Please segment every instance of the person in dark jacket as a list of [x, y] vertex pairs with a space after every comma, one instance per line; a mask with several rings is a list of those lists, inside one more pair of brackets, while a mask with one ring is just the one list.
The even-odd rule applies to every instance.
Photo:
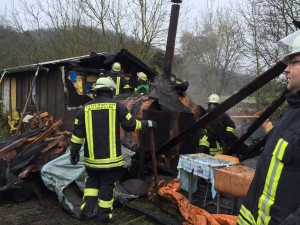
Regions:
[[[229, 145], [233, 144], [232, 139], [230, 136], [234, 136], [233, 131], [234, 133], [235, 125], [234, 121], [230, 118], [228, 114], [224, 113], [223, 113], [217, 117], [214, 122], [219, 124], [224, 128], [223, 137], [217, 137], [206, 129], [205, 128], [201, 129], [200, 133], [200, 137], [199, 144], [197, 151], [209, 154], [213, 156], [217, 154], [221, 154], [225, 153], [224, 151], [225, 146], [228, 147], [228, 143]], [[218, 95], [216, 94], [212, 94], [209, 96], [208, 103], [208, 109], [207, 111], [209, 112], [215, 109], [220, 103], [220, 99]]]
[[114, 200], [113, 196], [113, 192], [117, 178], [121, 171], [120, 170], [124, 164], [121, 153], [120, 124], [124, 130], [130, 132], [140, 130], [146, 127], [153, 127], [157, 125], [154, 121], [146, 120], [135, 120], [129, 112], [126, 107], [116, 100], [112, 98], [116, 87], [114, 81], [109, 77], [101, 77], [96, 82], [96, 86], [92, 89], [95, 93], [95, 98], [91, 101], [85, 104], [83, 108], [79, 110], [74, 123], [74, 127], [71, 139], [70, 161], [75, 166], [79, 160], [79, 154], [82, 144], [84, 144], [84, 164], [86, 168], [87, 176], [85, 181], [85, 185], [83, 201], [81, 208], [83, 217], [88, 218], [92, 215], [96, 204], [98, 205], [97, 220], [99, 224], [106, 223], [110, 221], [112, 217], [112, 208]]
[[289, 46], [291, 51], [290, 53], [285, 55], [283, 62], [285, 62], [287, 66], [284, 72], [287, 77], [287, 86], [288, 92], [285, 97], [288, 103], [288, 109], [283, 115], [270, 134], [258, 161], [255, 174], [245, 199], [240, 209], [238, 219], [238, 224], [243, 225], [253, 224], [276, 225], [300, 225], [300, 133], [300, 31], [295, 32], [280, 41]]
[[124, 93], [126, 94], [130, 93], [130, 88], [131, 88], [128, 81], [125, 77], [125, 76], [120, 73], [121, 69], [121, 64], [118, 62], [114, 62], [112, 66], [112, 69], [110, 74], [107, 75], [110, 76], [116, 84], [115, 95], [124, 94]]

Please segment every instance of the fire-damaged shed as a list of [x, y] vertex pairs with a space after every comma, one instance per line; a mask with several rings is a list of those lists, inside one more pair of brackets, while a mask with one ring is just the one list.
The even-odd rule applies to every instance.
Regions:
[[[132, 86], [136, 86], [137, 81], [136, 77], [136, 73], [141, 71], [147, 74], [151, 81], [158, 74], [125, 49], [123, 49], [118, 52], [108, 53], [92, 53], [88, 55], [71, 58], [63, 59], [6, 69], [2, 71], [1, 82], [1, 112], [11, 112], [16, 110], [21, 113], [25, 105], [28, 95], [32, 95], [28, 103], [28, 110], [36, 111], [37, 109], [41, 112], [46, 111], [58, 118], [63, 120], [63, 129], [68, 130], [72, 130], [73, 121], [76, 111], [72, 110], [77, 108], [84, 103], [89, 100], [88, 93], [90, 89], [90, 83], [95, 80], [101, 71], [105, 73], [110, 71], [113, 62], [118, 61], [122, 64], [122, 68], [124, 72], [130, 74], [132, 78], [130, 81]], [[67, 88], [72, 86], [72, 83], [80, 87], [76, 89]], [[29, 94], [32, 84], [36, 84], [30, 93]], [[36, 79], [35, 78], [38, 67], [39, 69]]]
[[[139, 153], [133, 158], [132, 175], [142, 178], [147, 169], [151, 170], [151, 160], [147, 160], [154, 143], [157, 149], [169, 140], [175, 137], [193, 124], [203, 113], [200, 106], [195, 105], [184, 91], [188, 88], [188, 82], [177, 79], [168, 79], [158, 74], [124, 48], [120, 52], [112, 53], [92, 53], [91, 55], [53, 61], [2, 70], [1, 80], [2, 100], [2, 110], [10, 112], [15, 111], [27, 114], [46, 112], [62, 123], [60, 128], [66, 131], [71, 131], [77, 111], [84, 104], [93, 98], [90, 97], [92, 84], [96, 81], [100, 73], [108, 74], [114, 61], [121, 62], [123, 75], [130, 74], [130, 85], [133, 87], [137, 86], [137, 72], [143, 72], [147, 74], [151, 83], [152, 91], [150, 95], [131, 94], [121, 94], [116, 96], [130, 111], [133, 116], [138, 119], [151, 119], [158, 123], [153, 136], [149, 134], [149, 130], [131, 133], [121, 132], [122, 144], [129, 149]], [[159, 155], [158, 167], [171, 173], [175, 172], [178, 160], [180, 154], [189, 153], [194, 153], [198, 140], [196, 133], [182, 142]], [[16, 149], [16, 154], [19, 155], [23, 148], [20, 143]], [[0, 147], [0, 152], [5, 150], [5, 154], [15, 146], [4, 149]], [[62, 174], [60, 169], [59, 174]]]
[[[183, 81], [182, 85], [165, 78], [154, 71], [127, 50], [123, 49], [118, 52], [110, 53], [92, 53], [89, 55], [66, 59], [57, 60], [53, 61], [7, 69], [2, 72], [1, 82], [2, 98], [2, 111], [7, 112], [17, 111], [21, 113], [29, 114], [34, 113], [47, 112], [56, 119], [62, 119], [61, 129], [71, 131], [73, 127], [73, 123], [78, 109], [90, 99], [92, 83], [96, 81], [100, 73], [109, 73], [113, 62], [118, 61], [122, 64], [122, 73], [130, 75], [130, 85], [133, 87], [137, 86], [137, 72], [142, 72], [146, 73], [150, 81], [155, 87], [150, 95], [123, 94], [116, 97], [131, 111], [136, 119], [151, 119], [157, 121], [159, 125], [154, 134], [156, 147], [159, 147], [192, 125], [199, 117], [202, 114], [201, 107], [194, 104], [191, 100], [185, 93], [189, 83]], [[197, 139], [196, 135], [192, 135], [171, 150], [173, 151], [166, 160], [171, 166], [176, 167], [179, 155], [182, 153], [194, 153], [197, 143]], [[149, 149], [149, 141], [146, 134], [141, 135], [137, 133], [129, 134], [122, 132], [121, 136], [123, 144], [131, 150], [141, 152], [140, 147], [143, 146], [143, 149]]]

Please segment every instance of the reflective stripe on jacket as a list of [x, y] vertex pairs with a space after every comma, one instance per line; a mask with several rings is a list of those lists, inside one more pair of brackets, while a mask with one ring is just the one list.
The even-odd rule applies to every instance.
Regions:
[[213, 156], [217, 154], [222, 154], [223, 152], [222, 148], [219, 142], [216, 137], [212, 134], [206, 131], [208, 130], [204, 129], [200, 137], [199, 144], [199, 146], [204, 146], [208, 148], [209, 150], [209, 154]]
[[262, 224], [266, 225], [285, 224], [300, 224], [300, 192], [299, 190], [300, 182], [300, 98], [289, 93], [286, 96], [289, 104], [289, 108], [276, 125], [267, 141], [256, 167], [256, 171], [251, 185], [239, 213], [238, 224]]
[[128, 82], [124, 76], [118, 72], [114, 72], [110, 74], [109, 75], [113, 80], [116, 84], [117, 87], [115, 91], [115, 95], [118, 95], [123, 93], [128, 92], [128, 91], [130, 88], [130, 86]]
[[95, 99], [89, 102], [79, 111], [75, 122], [71, 141], [78, 144], [81, 140], [85, 139], [84, 145], [84, 162], [87, 167], [94, 168], [110, 168], [123, 166], [123, 158], [121, 154], [120, 127], [120, 123], [124, 130], [131, 131], [140, 130], [142, 126], [141, 122], [134, 119], [125, 106], [115, 100], [105, 96], [97, 96]]

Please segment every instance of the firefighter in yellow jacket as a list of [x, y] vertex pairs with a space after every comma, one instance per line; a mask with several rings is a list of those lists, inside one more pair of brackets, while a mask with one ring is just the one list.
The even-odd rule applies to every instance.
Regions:
[[79, 150], [84, 142], [84, 164], [86, 168], [87, 176], [85, 182], [85, 186], [83, 202], [81, 208], [83, 216], [88, 217], [92, 215], [96, 204], [98, 204], [97, 218], [98, 224], [108, 223], [112, 218], [112, 209], [114, 200], [113, 195], [113, 190], [121, 168], [124, 163], [121, 153], [120, 124], [124, 130], [129, 132], [139, 130], [145, 127], [156, 126], [155, 121], [145, 120], [140, 121], [134, 119], [125, 106], [116, 100], [112, 98], [116, 87], [114, 81], [109, 77], [102, 77], [97, 80], [93, 90], [95, 94], [95, 99], [89, 102], [79, 111], [75, 120], [73, 132], [71, 140], [70, 160], [73, 165], [76, 165], [79, 159]]
[[[207, 130], [205, 128], [201, 129], [200, 134], [199, 145], [197, 151], [212, 155], [213, 156], [217, 154], [221, 154], [226, 153], [223, 148], [224, 146], [223, 142], [224, 142], [230, 146], [233, 144], [236, 139], [236, 137], [234, 134], [235, 124], [228, 114], [224, 113], [220, 114], [215, 120], [215, 122], [219, 123], [223, 128], [223, 133], [222, 137], [218, 137], [211, 133]], [[211, 94], [208, 99], [208, 109], [207, 111], [209, 112], [215, 109], [220, 103], [220, 97], [216, 94]]]
[[120, 73], [121, 69], [121, 64], [118, 62], [114, 62], [112, 66], [111, 73], [107, 75], [110, 76], [112, 78], [116, 85], [115, 91], [115, 95], [123, 94], [127, 94], [130, 93], [130, 87], [129, 83], [123, 74]]
[[287, 77], [287, 88], [289, 92], [285, 96], [289, 106], [287, 110], [276, 124], [268, 138], [257, 164], [255, 174], [253, 180], [239, 212], [238, 224], [243, 225], [300, 225], [300, 129], [300, 32], [299, 30], [281, 40], [282, 43], [286, 44], [291, 52], [285, 55], [283, 62], [288, 66], [284, 71]]

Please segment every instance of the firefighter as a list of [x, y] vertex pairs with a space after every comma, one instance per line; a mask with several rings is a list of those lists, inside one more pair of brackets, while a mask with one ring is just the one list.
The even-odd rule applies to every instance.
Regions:
[[156, 127], [156, 122], [148, 120], [135, 120], [124, 105], [113, 98], [113, 93], [117, 87], [111, 77], [101, 77], [96, 81], [96, 85], [93, 89], [95, 97], [92, 101], [86, 103], [82, 109], [80, 109], [75, 120], [71, 141], [70, 160], [73, 165], [76, 165], [79, 160], [79, 151], [84, 142], [84, 163], [87, 174], [85, 185], [83, 201], [81, 208], [83, 217], [90, 218], [93, 213], [96, 204], [98, 204], [97, 218], [98, 224], [106, 223], [110, 221], [112, 217], [112, 209], [114, 200], [113, 196], [113, 192], [117, 178], [124, 163], [121, 153], [120, 124], [124, 130], [130, 132], [140, 130], [146, 127]]
[[[217, 154], [221, 154], [226, 153], [226, 149], [228, 144], [231, 145], [233, 144], [233, 140], [237, 140], [234, 134], [233, 133], [235, 128], [235, 124], [233, 120], [230, 118], [228, 114], [224, 113], [223, 113], [219, 116], [218, 116], [214, 122], [218, 123], [224, 128], [223, 135], [222, 137], [217, 137], [206, 129], [205, 128], [201, 129], [200, 134], [200, 138], [199, 143], [198, 152], [206, 153], [211, 155], [213, 156]], [[216, 94], [211, 94], [208, 99], [208, 109], [207, 111], [209, 112], [215, 109], [220, 103], [220, 97]]]
[[285, 55], [283, 61], [287, 66], [284, 71], [287, 77], [287, 90], [286, 99], [289, 106], [287, 110], [276, 124], [269, 136], [256, 166], [256, 171], [246, 197], [240, 209], [238, 219], [238, 224], [242, 224], [289, 225], [293, 225], [300, 224], [300, 192], [299, 188], [300, 184], [300, 94], [300, 31], [297, 31], [280, 41], [286, 45], [291, 52]]
[[148, 94], [150, 93], [150, 89], [148, 83], [147, 84], [148, 80], [148, 79], [146, 74], [142, 72], [138, 72], [140, 73], [137, 73], [139, 85], [136, 89], [135, 87], [135, 93], [138, 94]]
[[112, 78], [116, 85], [115, 94], [116, 95], [127, 93], [131, 92], [130, 91], [130, 86], [128, 80], [120, 73], [121, 69], [121, 64], [118, 62], [114, 62], [112, 65], [112, 69], [110, 74], [107, 75], [110, 76]]

